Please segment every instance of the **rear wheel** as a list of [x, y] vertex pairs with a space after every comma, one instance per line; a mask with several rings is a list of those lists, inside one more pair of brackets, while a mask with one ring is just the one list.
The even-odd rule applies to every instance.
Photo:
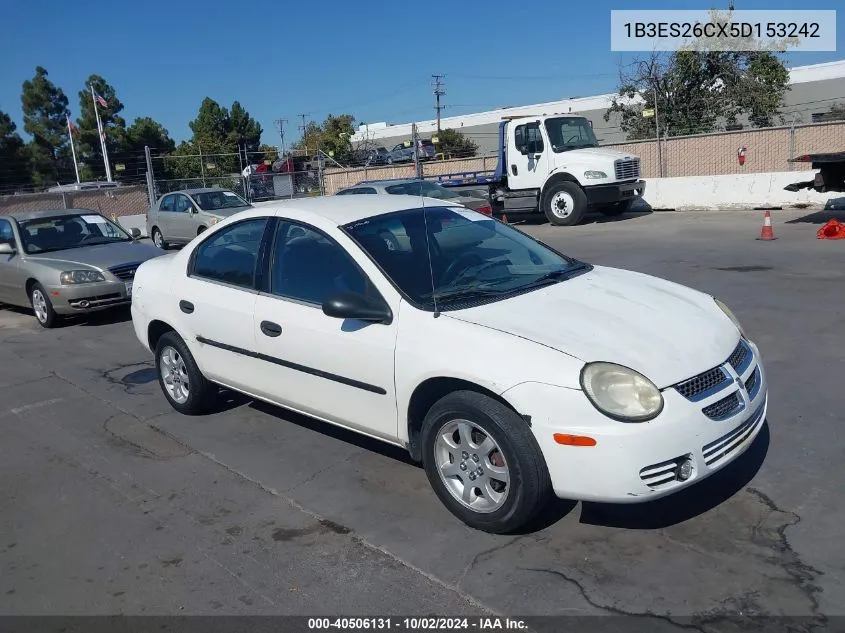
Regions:
[[155, 356], [158, 378], [161, 389], [170, 404], [176, 411], [188, 415], [196, 415], [207, 412], [212, 406], [218, 388], [203, 376], [184, 340], [176, 332], [170, 331], [161, 336], [156, 345]]
[[574, 181], [560, 181], [550, 185], [543, 193], [541, 199], [541, 208], [551, 224], [558, 226], [571, 226], [579, 223], [585, 214], [587, 206], [587, 199], [585, 193]]
[[443, 504], [457, 517], [471, 527], [491, 533], [508, 533], [521, 528], [539, 513], [551, 497], [551, 483], [542, 453], [526, 422], [501, 402], [474, 391], [458, 391], [445, 396], [430, 409], [423, 423], [422, 434], [423, 463], [430, 483]]
[[52, 328], [57, 324], [60, 318], [55, 311], [49, 298], [48, 294], [41, 284], [36, 282], [32, 287], [30, 291], [30, 296], [31, 304], [37, 321], [43, 328]]

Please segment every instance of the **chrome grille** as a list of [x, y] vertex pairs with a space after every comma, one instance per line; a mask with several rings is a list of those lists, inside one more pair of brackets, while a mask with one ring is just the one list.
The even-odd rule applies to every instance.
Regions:
[[730, 381], [728, 375], [719, 367], [717, 367], [678, 384], [675, 388], [687, 399], [693, 401], [701, 400], [716, 392], [726, 383]]
[[730, 395], [702, 409], [703, 413], [710, 418], [718, 421], [723, 420], [731, 416], [740, 410], [742, 406], [742, 401], [737, 392], [735, 392]]
[[640, 158], [632, 158], [630, 159], [619, 159], [615, 161], [615, 176], [617, 180], [630, 180], [640, 178]]
[[747, 367], [751, 360], [751, 355], [750, 350], [744, 340], [741, 339], [735, 350], [728, 359], [728, 362], [738, 374], [742, 374]]
[[755, 369], [746, 381], [745, 386], [746, 391], [748, 394], [749, 400], [753, 400], [757, 393], [759, 386], [759, 369], [755, 367]]
[[143, 262], [136, 262], [134, 263], [125, 264], [109, 268], [109, 271], [119, 279], [126, 281], [133, 280], [137, 269], [141, 264]]
[[750, 436], [761, 421], [765, 403], [761, 403], [755, 413], [744, 423], [732, 431], [718, 439], [704, 446], [702, 450], [703, 455], [706, 465], [711, 466], [727, 457], [742, 445], [743, 442]]

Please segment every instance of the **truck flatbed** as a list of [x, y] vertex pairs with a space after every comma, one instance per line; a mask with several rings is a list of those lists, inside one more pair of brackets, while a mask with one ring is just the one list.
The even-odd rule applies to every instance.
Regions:
[[802, 189], [812, 189], [820, 193], [845, 191], [845, 152], [828, 153], [806, 154], [789, 160], [790, 163], [811, 163], [812, 168], [819, 170], [813, 180], [795, 183], [785, 186], [785, 190], [796, 192]]

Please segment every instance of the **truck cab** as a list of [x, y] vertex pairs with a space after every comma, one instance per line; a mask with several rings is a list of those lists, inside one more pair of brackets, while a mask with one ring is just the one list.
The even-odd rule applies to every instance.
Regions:
[[640, 158], [634, 155], [599, 147], [590, 121], [586, 117], [566, 115], [542, 115], [505, 119], [499, 125], [499, 160], [491, 191], [491, 199], [498, 205], [498, 212], [542, 211], [553, 225], [576, 225], [590, 207], [611, 216], [624, 212], [645, 192], [645, 182], [640, 179]]

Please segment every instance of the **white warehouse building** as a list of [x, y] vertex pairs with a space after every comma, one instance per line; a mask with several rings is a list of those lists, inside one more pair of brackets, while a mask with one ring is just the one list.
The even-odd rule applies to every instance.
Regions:
[[[463, 133], [478, 144], [478, 154], [487, 154], [496, 152], [498, 123], [505, 117], [540, 114], [576, 114], [590, 119], [601, 145], [626, 142], [626, 134], [619, 126], [618, 118], [613, 116], [605, 123], [604, 116], [616, 94], [610, 93], [596, 96], [563, 100], [501, 109], [459, 116], [441, 118], [441, 129], [451, 128]], [[845, 104], [845, 60], [790, 68], [790, 88], [785, 94], [782, 113], [786, 122], [792, 124], [811, 123], [830, 110], [833, 104]], [[351, 139], [353, 144], [366, 143], [391, 149], [396, 145], [411, 138], [411, 122], [396, 124], [381, 122], [361, 125]], [[416, 122], [419, 135], [424, 138], [430, 138], [436, 131], [436, 119]]]

